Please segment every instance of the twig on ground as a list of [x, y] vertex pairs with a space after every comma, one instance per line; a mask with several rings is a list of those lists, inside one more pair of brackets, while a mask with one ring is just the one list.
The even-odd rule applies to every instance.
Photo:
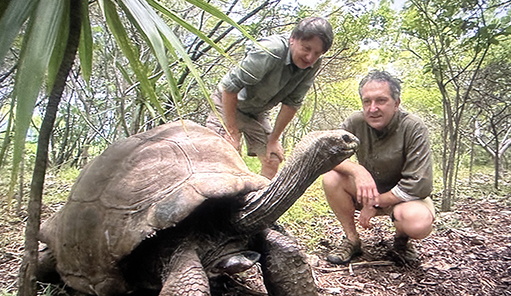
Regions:
[[316, 269], [325, 272], [332, 272], [349, 271], [356, 267], [377, 266], [387, 266], [394, 265], [395, 263], [391, 261], [362, 261], [364, 262], [360, 262], [350, 263], [349, 266], [343, 267], [328, 268], [320, 267], [313, 267]]

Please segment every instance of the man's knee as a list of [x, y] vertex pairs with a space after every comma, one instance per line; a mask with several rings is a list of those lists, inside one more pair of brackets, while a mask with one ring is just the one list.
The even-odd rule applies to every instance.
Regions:
[[352, 186], [350, 178], [342, 174], [337, 172], [338, 171], [331, 170], [323, 175], [322, 182], [323, 187], [325, 191], [325, 192], [334, 190], [335, 191], [341, 190], [350, 191], [350, 190]]
[[338, 171], [331, 170], [324, 174], [322, 179], [323, 187], [325, 190], [329, 189], [333, 189], [337, 190], [346, 187], [347, 177], [342, 174], [337, 172]]
[[401, 204], [400, 204], [394, 208], [393, 216], [395, 220], [396, 228], [400, 228], [400, 230], [404, 232], [409, 236], [416, 239], [422, 239], [426, 237], [431, 233], [433, 226], [434, 217], [429, 208], [423, 204], [419, 202], [406, 202]]
[[329, 171], [323, 175], [322, 182], [323, 188], [326, 189], [324, 190], [329, 189], [338, 185], [339, 179], [338, 173], [334, 171]]

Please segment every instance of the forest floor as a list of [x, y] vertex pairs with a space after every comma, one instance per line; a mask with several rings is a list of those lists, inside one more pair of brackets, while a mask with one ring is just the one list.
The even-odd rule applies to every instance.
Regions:
[[[343, 234], [338, 222], [323, 217], [317, 222], [327, 226], [325, 234], [314, 249], [307, 251], [321, 296], [332, 295], [436, 295], [440, 296], [485, 295], [511, 295], [511, 194], [489, 194], [482, 191], [472, 190], [470, 195], [466, 194], [454, 203], [451, 212], [437, 214], [434, 231], [427, 239], [414, 242], [421, 262], [419, 266], [404, 266], [394, 263], [387, 253], [392, 247], [393, 232], [390, 221], [383, 217], [373, 218], [374, 228], [367, 230], [359, 229], [363, 243], [364, 254], [354, 260], [347, 266], [330, 264], [324, 260], [333, 247], [334, 242]], [[4, 202], [0, 208], [0, 296], [16, 294], [18, 272], [23, 254], [23, 236], [26, 213], [22, 207], [21, 215], [16, 215], [12, 209], [8, 210]], [[50, 207], [44, 206], [42, 220], [50, 216], [60, 205]], [[302, 241], [298, 238], [299, 243], [305, 246], [307, 242]], [[434, 197], [437, 206], [441, 202]], [[52, 295], [62, 294], [54, 290]]]
[[[511, 209], [510, 204], [511, 196], [504, 197], [486, 196], [487, 197], [467, 198], [454, 204], [453, 211], [437, 215], [435, 230], [427, 239], [414, 242], [421, 264], [417, 266], [402, 266], [393, 263], [388, 254], [392, 247], [393, 235], [387, 224], [383, 222], [377, 223], [373, 229], [360, 231], [364, 243], [363, 248], [364, 254], [352, 262], [351, 266], [333, 266], [322, 260], [314, 268], [317, 281], [323, 295], [431, 295], [446, 296], [477, 295], [511, 295]], [[330, 243], [326, 241], [324, 251], [318, 254], [319, 258], [325, 258], [331, 248]]]

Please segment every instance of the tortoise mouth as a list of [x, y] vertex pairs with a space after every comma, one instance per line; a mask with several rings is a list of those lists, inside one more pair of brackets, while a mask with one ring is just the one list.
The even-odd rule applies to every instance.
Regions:
[[353, 154], [358, 151], [358, 144], [354, 142], [350, 143], [349, 143], [347, 147], [341, 147], [340, 151], [343, 153], [348, 154]]

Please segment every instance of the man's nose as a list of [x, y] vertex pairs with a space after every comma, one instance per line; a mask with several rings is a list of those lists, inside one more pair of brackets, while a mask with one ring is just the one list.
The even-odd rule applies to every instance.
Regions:
[[378, 107], [375, 101], [371, 101], [370, 107], [370, 111], [373, 112], [379, 109], [378, 108]]
[[313, 52], [311, 52], [307, 54], [306, 57], [307, 62], [312, 63], [314, 63], [317, 59], [318, 58], [316, 54]]

